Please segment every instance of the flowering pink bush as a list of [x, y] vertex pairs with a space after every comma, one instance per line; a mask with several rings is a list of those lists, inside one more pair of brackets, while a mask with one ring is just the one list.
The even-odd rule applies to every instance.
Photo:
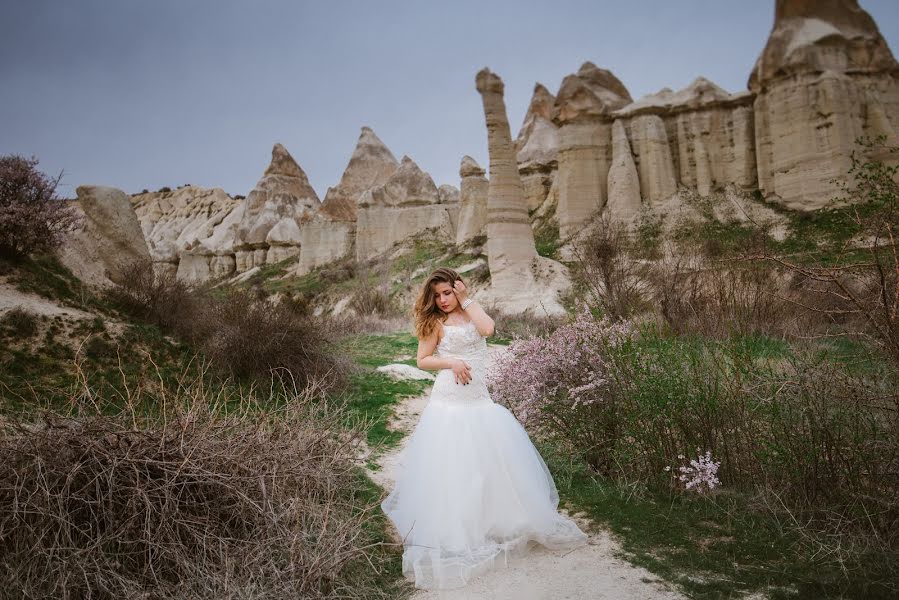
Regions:
[[615, 422], [614, 407], [609, 394], [609, 350], [632, 338], [635, 328], [628, 322], [613, 322], [607, 318], [595, 319], [585, 304], [574, 322], [560, 327], [546, 338], [537, 337], [515, 340], [488, 375], [488, 383], [493, 399], [509, 408], [522, 423], [548, 433], [559, 434], [603, 462], [597, 454], [612, 443], [619, 429]]
[[36, 158], [27, 159], [16, 155], [0, 156], [0, 255], [19, 257], [35, 252], [52, 250], [61, 243], [64, 231], [78, 223], [79, 219], [68, 204], [56, 196], [56, 188], [60, 178], [52, 179], [35, 168], [38, 162]]
[[[699, 493], [710, 491], [719, 485], [720, 481], [717, 477], [717, 472], [720, 465], [720, 461], [712, 461], [711, 452], [707, 450], [704, 455], [700, 454], [697, 459], [690, 460], [689, 465], [679, 466], [680, 475], [677, 476], [677, 480], [684, 483], [686, 489], [693, 489]], [[685, 458], [683, 454], [679, 454], [678, 458], [683, 460]], [[670, 471], [671, 467], [666, 467], [665, 470]]]

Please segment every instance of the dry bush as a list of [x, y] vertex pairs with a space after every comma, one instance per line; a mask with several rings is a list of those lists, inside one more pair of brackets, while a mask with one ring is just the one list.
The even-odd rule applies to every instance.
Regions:
[[499, 309], [485, 307], [486, 311], [493, 317], [495, 324], [494, 338], [511, 339], [528, 338], [536, 336], [544, 337], [566, 323], [565, 317], [543, 315], [532, 311], [516, 314], [509, 314]]
[[204, 310], [212, 301], [201, 292], [190, 288], [187, 284], [177, 279], [173, 274], [156, 272], [150, 260], [136, 260], [123, 266], [121, 278], [118, 283], [107, 292], [107, 297], [114, 306], [132, 316], [155, 325], [188, 341], [202, 340], [209, 333], [202, 328], [209, 324], [208, 319], [202, 319]]
[[389, 316], [399, 314], [401, 311], [391, 294], [390, 285], [390, 262], [383, 262], [375, 265], [361, 263], [357, 265], [356, 274], [358, 281], [354, 287], [349, 305], [358, 315], [372, 315]]
[[37, 334], [39, 327], [36, 315], [29, 311], [20, 307], [16, 307], [4, 313], [0, 319], [0, 327], [7, 329], [12, 336], [19, 339], [28, 339], [33, 337]]
[[600, 307], [604, 313], [614, 320], [626, 319], [646, 308], [646, 301], [649, 291], [648, 269], [644, 262], [636, 258], [633, 251], [634, 242], [625, 225], [611, 219], [608, 211], [604, 211], [594, 222], [594, 226], [581, 247], [573, 246], [572, 251], [577, 261], [579, 276], [592, 300], [591, 304]]
[[678, 334], [694, 333], [717, 339], [722, 339], [734, 334], [746, 335], [750, 334], [783, 335], [799, 332], [801, 328], [800, 313], [779, 290], [789, 287], [788, 278], [769, 266], [756, 261], [737, 259], [711, 259], [700, 249], [681, 246], [654, 264], [651, 272], [652, 288], [651, 300], [669, 329]]
[[103, 404], [86, 383], [72, 395], [72, 410], [65, 414], [46, 411], [40, 422], [2, 421], [0, 441], [0, 597], [105, 598], [375, 598], [387, 595], [371, 584], [381, 544], [374, 540], [367, 523], [377, 512], [377, 503], [357, 497], [359, 483], [354, 468], [354, 447], [362, 437], [362, 428], [345, 429], [346, 407], [328, 403], [321, 386], [313, 384], [299, 390], [285, 386], [262, 395], [255, 388], [239, 393], [230, 388], [209, 386], [202, 374], [169, 387], [149, 384], [132, 385], [118, 408]]
[[346, 366], [333, 347], [331, 333], [326, 324], [297, 309], [302, 307], [290, 302], [272, 303], [265, 295], [253, 290], [229, 289], [224, 298], [215, 296], [204, 289], [191, 288], [173, 276], [156, 273], [149, 262], [135, 262], [130, 265], [122, 282], [109, 292], [109, 297], [115, 306], [133, 316], [156, 325], [165, 332], [172, 333], [202, 352], [218, 369], [244, 379], [268, 379], [272, 372], [292, 378], [301, 387], [314, 378], [336, 388], [345, 383]]
[[392, 314], [396, 314], [398, 310], [394, 301], [391, 297], [387, 284], [382, 282], [377, 285], [361, 285], [353, 292], [348, 306], [353, 309], [356, 314], [363, 315], [377, 314], [383, 316], [388, 316]]
[[80, 225], [81, 220], [70, 205], [58, 197], [56, 191], [61, 175], [53, 179], [35, 168], [39, 161], [35, 158], [28, 159], [17, 155], [0, 155], [0, 255], [19, 258], [35, 252], [47, 252], [59, 246], [63, 240], [64, 233], [71, 228]]
[[327, 329], [329, 333], [329, 339], [337, 340], [345, 337], [360, 334], [389, 334], [405, 330], [411, 332], [410, 318], [404, 315], [381, 316], [377, 314], [363, 315], [356, 315], [348, 311], [338, 315], [329, 317], [327, 321]]
[[241, 378], [266, 377], [272, 370], [289, 375], [302, 387], [311, 379], [323, 380], [329, 387], [339, 387], [348, 368], [333, 345], [333, 340], [325, 324], [293, 312], [288, 305], [274, 304], [265, 299], [258, 299], [250, 291], [231, 290], [226, 300], [213, 302], [204, 313], [208, 321], [209, 333], [200, 345], [202, 350], [216, 365]]
[[855, 152], [851, 155], [850, 183], [841, 184], [844, 226], [853, 230], [854, 235], [841, 243], [830, 259], [801, 263], [792, 258], [765, 252], [761, 257], [781, 266], [802, 279], [806, 293], [796, 304], [830, 322], [844, 324], [846, 333], [871, 341], [889, 357], [895, 366], [899, 365], [899, 243], [899, 164], [886, 164], [878, 160], [870, 160], [864, 156], [899, 155], [899, 148], [883, 146], [884, 137], [874, 139], [860, 138], [855, 141], [862, 147], [862, 157]]

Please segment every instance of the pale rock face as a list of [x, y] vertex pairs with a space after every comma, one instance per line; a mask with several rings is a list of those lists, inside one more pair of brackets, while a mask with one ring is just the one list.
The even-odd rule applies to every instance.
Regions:
[[551, 314], [565, 314], [558, 300], [558, 293], [570, 288], [570, 279], [564, 265], [537, 255], [518, 170], [503, 98], [504, 86], [500, 78], [485, 68], [476, 75], [476, 88], [481, 95], [485, 113], [490, 161], [490, 179], [488, 187], [487, 226], [487, 251], [491, 282], [489, 290], [479, 290], [478, 299], [511, 313], [532, 311], [536, 314], [545, 311]]
[[840, 189], [831, 179], [844, 180], [850, 165], [849, 155], [856, 147], [854, 141], [858, 136], [883, 134], [895, 140], [896, 120], [899, 116], [899, 67], [871, 17], [853, 0], [778, 0], [773, 28], [765, 48], [759, 57], [749, 81], [749, 88], [756, 92], [754, 114], [759, 186], [766, 196], [794, 209], [809, 210], [828, 205]]
[[431, 177], [420, 169], [410, 157], [404, 156], [398, 168], [385, 183], [363, 192], [357, 204], [356, 243], [356, 260], [363, 260], [387, 250], [396, 242], [431, 228], [436, 229], [436, 234], [453, 239], [455, 235], [454, 223], [458, 212], [458, 202], [441, 203], [440, 193]]
[[556, 99], [544, 86], [538, 83], [535, 87], [531, 101], [527, 111], [515, 145], [519, 170], [535, 169], [541, 167], [553, 167], [557, 159], [558, 145], [558, 126], [552, 122], [552, 112]]
[[445, 204], [456, 203], [460, 201], [460, 190], [449, 184], [443, 184], [438, 189], [438, 202], [441, 204]]
[[310, 272], [315, 268], [343, 258], [352, 252], [357, 224], [353, 221], [341, 221], [322, 214], [316, 214], [313, 218], [301, 224], [301, 250], [298, 264], [295, 271], [296, 276], [301, 276]]
[[614, 116], [626, 122], [628, 128], [641, 115], [656, 115], [663, 121], [677, 180], [683, 185], [697, 190], [704, 195], [731, 182], [745, 189], [756, 189], [756, 171], [752, 107], [753, 95], [747, 92], [731, 95], [707, 79], [699, 77], [685, 88], [676, 92], [666, 88], [655, 94], [648, 95], [614, 112]]
[[625, 222], [632, 222], [641, 209], [641, 201], [639, 177], [633, 158], [623, 123], [620, 119], [612, 125], [612, 145], [613, 151], [612, 162], [608, 176], [608, 191], [609, 197], [606, 210], [613, 219]]
[[[285, 219], [292, 219], [298, 224], [301, 220], [309, 218], [319, 207], [320, 203], [305, 174], [292, 157], [282, 145], [276, 144], [272, 151], [272, 160], [262, 177], [244, 201], [244, 213], [237, 232], [238, 242], [235, 246], [237, 272], [268, 263], [269, 245], [267, 239], [272, 228]], [[299, 236], [295, 236], [292, 251], [281, 248], [270, 254], [274, 257], [299, 253]], [[279, 245], [284, 246], [289, 244], [280, 240]]]
[[748, 83], [749, 89], [758, 92], [770, 81], [800, 73], [819, 73], [825, 71], [877, 74], [887, 72], [896, 73], [897, 64], [874, 20], [859, 5], [857, 0], [776, 0], [775, 22], [766, 45], [756, 62]]
[[297, 256], [300, 252], [301, 244], [301, 232], [299, 226], [294, 218], [285, 217], [276, 223], [269, 232], [266, 237], [266, 241], [268, 248], [266, 259], [267, 264], [273, 264], [281, 261], [289, 257]]
[[577, 74], [565, 77], [558, 93], [553, 111], [554, 121], [560, 125], [558, 153], [558, 197], [557, 212], [561, 238], [568, 238], [580, 231], [584, 224], [602, 209], [606, 204], [608, 173], [611, 161], [611, 128], [613, 112], [632, 102], [632, 98], [621, 82], [610, 72], [588, 62], [583, 64]]
[[617, 110], [612, 114], [617, 118], [634, 116], [641, 113], [662, 114], [674, 111], [697, 110], [730, 101], [732, 97], [729, 93], [704, 77], [698, 77], [688, 86], [682, 90], [675, 92], [668, 88], [664, 88], [657, 93], [648, 95]]
[[153, 192], [132, 196], [131, 201], [147, 241], [152, 259], [157, 266], [168, 265], [173, 272], [177, 270], [183, 255], [187, 253], [203, 254], [208, 262], [214, 254], [233, 254], [236, 230], [243, 213], [242, 202], [231, 197], [219, 188], [208, 189], [197, 186], [186, 186], [170, 192]]
[[384, 184], [398, 168], [399, 163], [387, 147], [369, 127], [363, 127], [353, 153], [338, 185], [327, 190], [321, 209], [323, 216], [327, 216], [339, 221], [355, 221], [357, 202], [364, 191]]
[[610, 71], [598, 68], [592, 62], [585, 62], [575, 74], [564, 78], [556, 98], [556, 103], [553, 110], [553, 120], [561, 124], [577, 120], [608, 116], [616, 110], [632, 102], [632, 98], [623, 84]]
[[461, 245], [474, 238], [486, 234], [487, 214], [487, 202], [489, 182], [485, 176], [485, 172], [471, 156], [464, 156], [461, 162], [460, 169], [461, 184], [460, 197], [460, 207], [456, 237], [456, 244]]
[[543, 85], [537, 84], [516, 143], [517, 160], [528, 210], [534, 210], [544, 202], [552, 182], [554, 173], [558, 166], [559, 128], [551, 119], [556, 99]]
[[77, 199], [74, 210], [82, 216], [82, 226], [76, 230], [67, 233], [65, 242], [58, 251], [59, 260], [78, 277], [88, 283], [103, 286], [121, 282], [129, 264], [136, 261], [152, 261], [139, 221], [128, 196], [120, 190], [111, 187], [83, 185], [76, 188]]
[[640, 188], [644, 199], [650, 203], [664, 200], [677, 192], [677, 184], [674, 165], [665, 126], [660, 116], [648, 114], [641, 114], [633, 119], [630, 124], [630, 136], [640, 179]]
[[461, 203], [461, 193], [459, 189], [449, 184], [443, 184], [438, 189], [438, 198], [439, 204], [447, 206], [447, 215], [450, 220], [450, 225], [454, 235], [458, 235]]

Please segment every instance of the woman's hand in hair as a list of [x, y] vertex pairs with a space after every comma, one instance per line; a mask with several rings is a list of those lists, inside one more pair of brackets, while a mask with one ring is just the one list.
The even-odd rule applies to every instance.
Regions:
[[455, 294], [457, 298], [460, 303], [464, 302], [468, 297], [467, 287], [461, 279], [457, 279], [453, 285], [453, 289]]

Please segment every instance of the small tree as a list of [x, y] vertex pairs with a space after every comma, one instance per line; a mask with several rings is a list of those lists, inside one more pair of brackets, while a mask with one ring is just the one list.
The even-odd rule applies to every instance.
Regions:
[[62, 242], [64, 232], [70, 227], [78, 224], [79, 220], [72, 208], [57, 196], [56, 190], [62, 174], [54, 179], [35, 168], [39, 161], [33, 157], [29, 159], [15, 154], [0, 156], [0, 255], [18, 259], [34, 252], [49, 251], [59, 246]]
[[803, 278], [804, 286], [811, 294], [810, 298], [799, 303], [805, 308], [826, 316], [835, 322], [853, 317], [852, 324], [862, 324], [848, 333], [872, 340], [890, 356], [895, 365], [899, 365], [899, 165], [871, 158], [875, 156], [897, 156], [899, 148], [886, 146], [884, 136], [872, 139], [864, 137], [856, 140], [862, 151], [851, 154], [850, 182], [839, 184], [844, 196], [837, 198], [843, 206], [844, 224], [852, 235], [833, 250], [834, 258], [815, 261], [810, 264], [799, 263], [767, 252], [763, 258], [777, 262]]

